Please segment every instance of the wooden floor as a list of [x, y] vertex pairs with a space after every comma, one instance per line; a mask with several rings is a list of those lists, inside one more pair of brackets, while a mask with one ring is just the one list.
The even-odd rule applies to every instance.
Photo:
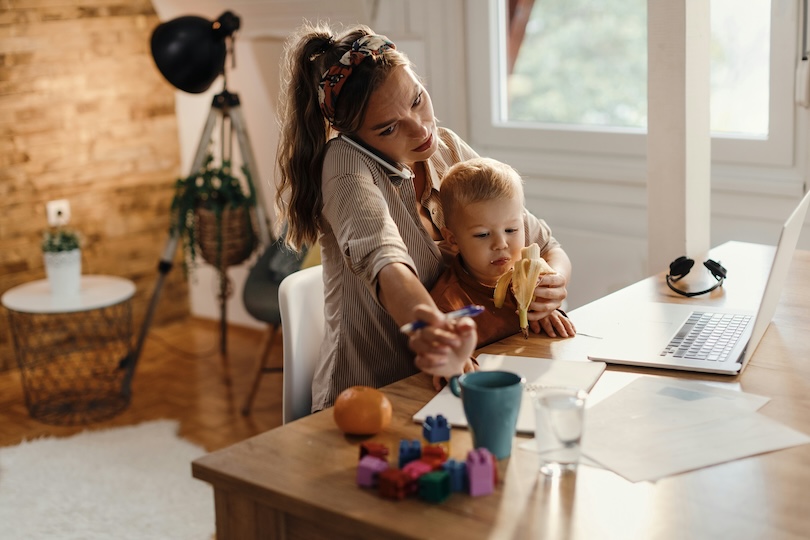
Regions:
[[[67, 427], [43, 424], [29, 417], [18, 370], [0, 373], [0, 446], [16, 445], [23, 440], [46, 436], [66, 436], [82, 431], [136, 424], [154, 419], [175, 419], [180, 421], [180, 435], [211, 452], [281, 425], [282, 373], [264, 374], [250, 417], [241, 416], [241, 408], [250, 387], [264, 332], [231, 325], [227, 334], [229, 372], [231, 383], [227, 384], [219, 349], [219, 324], [215, 321], [190, 318], [182, 322], [151, 329], [145, 342], [133, 381], [132, 399], [128, 408], [113, 419], [84, 426]], [[281, 332], [279, 329], [270, 358], [270, 366], [282, 366]]]

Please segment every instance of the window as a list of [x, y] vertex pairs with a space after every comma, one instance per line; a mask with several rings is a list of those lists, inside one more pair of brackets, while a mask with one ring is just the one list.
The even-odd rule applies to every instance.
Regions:
[[[647, 71], [647, 0], [607, 0], [597, 3], [580, 0], [492, 0], [467, 2], [469, 35], [481, 37], [469, 42], [474, 63], [469, 68], [471, 106], [491, 112], [487, 115], [474, 115], [471, 122], [472, 140], [485, 147], [548, 152], [558, 160], [569, 151], [581, 161], [583, 152], [611, 156], [643, 156], [645, 151]], [[793, 81], [796, 53], [796, 11], [794, 3], [749, 0], [743, 10], [735, 0], [711, 0], [711, 97], [712, 152], [715, 163], [793, 166]]]

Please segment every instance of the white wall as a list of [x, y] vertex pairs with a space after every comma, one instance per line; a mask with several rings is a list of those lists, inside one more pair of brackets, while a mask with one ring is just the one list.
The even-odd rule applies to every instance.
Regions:
[[[229, 78], [229, 89], [239, 92], [262, 182], [273, 185], [277, 131], [274, 108], [278, 91], [278, 66], [283, 40], [303, 19], [366, 23], [379, 32], [387, 35], [411, 56], [430, 91], [439, 120], [468, 140], [480, 153], [506, 161], [516, 167], [526, 178], [527, 207], [548, 222], [574, 262], [574, 277], [568, 294], [571, 309], [648, 276], [646, 165], [608, 160], [584, 174], [572, 175], [555, 166], [553, 156], [539, 168], [525, 152], [494, 150], [479, 146], [469, 138], [468, 120], [476, 111], [468, 110], [464, 18], [464, 0], [385, 0], [304, 0], [292, 2], [238, 0], [226, 3], [220, 0], [153, 0], [162, 21], [186, 14], [199, 14], [212, 19], [228, 8], [242, 18], [242, 29], [237, 33], [236, 52], [237, 66]], [[797, 164], [785, 174], [787, 180], [766, 184], [730, 167], [713, 167], [711, 246], [731, 239], [774, 244], [781, 224], [801, 192], [797, 177], [805, 178], [807, 110], [798, 112]], [[189, 167], [215, 88], [203, 97], [177, 92], [177, 106], [184, 166]], [[199, 269], [191, 286], [192, 311], [196, 316], [219, 318], [216, 275], [207, 267]], [[249, 263], [228, 270], [235, 291], [228, 304], [228, 320], [237, 324], [258, 325], [242, 308], [241, 291]], [[806, 223], [799, 247], [810, 250], [810, 237]]]
[[[371, 11], [371, 3], [364, 0], [306, 0], [295, 2], [255, 2], [248, 0], [225, 1], [221, 0], [152, 0], [160, 20], [165, 21], [184, 15], [195, 15], [214, 20], [226, 10], [231, 10], [241, 18], [241, 27], [236, 33], [234, 52], [236, 64], [233, 70], [228, 64], [228, 90], [239, 95], [241, 113], [245, 121], [251, 147], [256, 160], [257, 177], [254, 181], [263, 193], [264, 206], [272, 219], [274, 214], [275, 172], [275, 157], [279, 133], [275, 111], [279, 90], [279, 67], [285, 38], [305, 19], [315, 21], [323, 18], [348, 24], [365, 19]], [[222, 80], [218, 79], [206, 93], [195, 95], [176, 91], [176, 111], [179, 128], [182, 176], [189, 173], [214, 96], [222, 90]], [[215, 319], [220, 318], [219, 275], [211, 266], [199, 260], [190, 279], [191, 313], [196, 316]], [[226, 304], [227, 320], [231, 323], [260, 328], [265, 326], [245, 311], [242, 300], [242, 292], [249, 269], [256, 255], [242, 264], [230, 267], [227, 272], [232, 292]], [[219, 141], [219, 132], [216, 127], [212, 138], [215, 152]], [[235, 155], [234, 164], [240, 166], [240, 155]]]

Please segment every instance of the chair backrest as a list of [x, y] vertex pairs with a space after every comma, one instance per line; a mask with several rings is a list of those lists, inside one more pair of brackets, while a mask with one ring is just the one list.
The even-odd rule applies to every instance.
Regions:
[[287, 423], [301, 417], [309, 415], [311, 410], [311, 388], [314, 375], [320, 356], [320, 349], [324, 334], [324, 299], [322, 269], [320, 265], [301, 270], [290, 275], [283, 280], [279, 288], [279, 301], [281, 316], [283, 343], [283, 423]]

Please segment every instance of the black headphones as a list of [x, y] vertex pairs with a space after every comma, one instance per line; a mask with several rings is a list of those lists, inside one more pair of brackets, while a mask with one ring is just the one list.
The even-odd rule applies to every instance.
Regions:
[[676, 288], [674, 284], [688, 274], [694, 265], [695, 261], [684, 256], [679, 257], [670, 264], [670, 270], [666, 277], [666, 282], [670, 289], [677, 293], [687, 297], [693, 297], [708, 293], [721, 286], [727, 275], [727, 270], [719, 263], [711, 259], [706, 260], [703, 264], [711, 273], [718, 282], [709, 288], [702, 291], [694, 292], [689, 292]]

